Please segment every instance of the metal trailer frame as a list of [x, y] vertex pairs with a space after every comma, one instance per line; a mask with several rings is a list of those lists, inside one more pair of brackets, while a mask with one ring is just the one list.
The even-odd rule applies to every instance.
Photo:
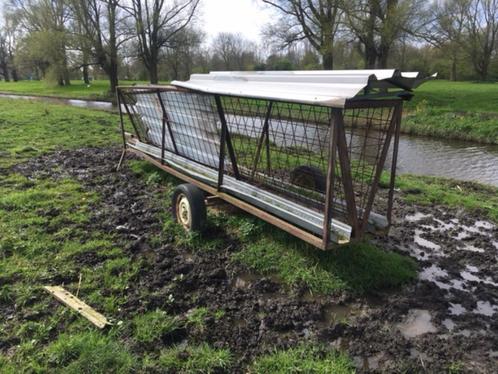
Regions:
[[[244, 183], [240, 178], [230, 132], [226, 120], [221, 98], [228, 95], [211, 94], [215, 98], [217, 112], [221, 123], [219, 163], [215, 185], [211, 178], [205, 178], [204, 170], [196, 169], [189, 170], [190, 164], [196, 162], [179, 155], [175, 142], [166, 105], [163, 101], [161, 93], [173, 91], [187, 93], [195, 91], [175, 86], [147, 86], [118, 87], [116, 91], [119, 109], [123, 148], [118, 167], [119, 168], [127, 152], [131, 152], [181, 180], [194, 185], [209, 194], [241, 209], [265, 221], [322, 250], [330, 249], [335, 243], [344, 244], [353, 239], [362, 239], [367, 231], [386, 233], [390, 227], [393, 205], [393, 199], [403, 102], [409, 95], [400, 95], [379, 100], [375, 97], [355, 98], [346, 101], [344, 108], [330, 108], [333, 131], [329, 139], [324, 212], [320, 231], [312, 230], [304, 224], [298, 224], [287, 216], [275, 213], [264, 204], [260, 204], [237, 191]], [[344, 111], [350, 109], [374, 108], [392, 106], [393, 114], [387, 129], [386, 138], [381, 150], [366, 201], [366, 205], [362, 208], [357, 207], [351, 175], [350, 154], [347, 149]], [[134, 114], [134, 108], [128, 104], [125, 95], [137, 92], [157, 95], [162, 111], [161, 148], [148, 146], [140, 135]], [[331, 226], [339, 223], [333, 220], [334, 183], [341, 183], [344, 193], [348, 224], [351, 228], [351, 238], [339, 236], [332, 237]], [[385, 221], [379, 216], [371, 212], [383, 168], [390, 148], [392, 142], [391, 165]], [[227, 180], [226, 167], [227, 163], [231, 164], [238, 188], [230, 188], [223, 182]], [[124, 111], [130, 118], [135, 134], [126, 133], [124, 122]], [[171, 138], [174, 149], [173, 153], [165, 148], [166, 134]], [[256, 159], [260, 159], [263, 148], [263, 136], [258, 143]], [[266, 128], [271, 107], [280, 100], [268, 100], [268, 112], [265, 123]], [[340, 164], [341, 175], [337, 176], [336, 163]], [[380, 221], [381, 230], [374, 222]]]

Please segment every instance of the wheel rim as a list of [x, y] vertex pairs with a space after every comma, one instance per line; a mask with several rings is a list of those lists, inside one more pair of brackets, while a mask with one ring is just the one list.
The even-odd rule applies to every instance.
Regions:
[[189, 229], [190, 229], [191, 225], [191, 211], [189, 202], [186, 196], [182, 194], [180, 194], [177, 199], [176, 210], [176, 214], [177, 220], [184, 228]]

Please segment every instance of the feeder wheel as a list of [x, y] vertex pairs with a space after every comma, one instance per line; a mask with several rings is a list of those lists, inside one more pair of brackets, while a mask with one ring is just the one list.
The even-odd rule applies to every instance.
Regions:
[[206, 221], [206, 212], [205, 195], [203, 191], [193, 184], [181, 184], [175, 188], [172, 198], [172, 206], [173, 218], [188, 231], [201, 231], [205, 225]]

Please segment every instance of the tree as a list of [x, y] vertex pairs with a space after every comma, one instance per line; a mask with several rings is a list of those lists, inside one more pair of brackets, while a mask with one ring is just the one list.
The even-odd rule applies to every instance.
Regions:
[[498, 36], [498, 0], [473, 0], [469, 8], [467, 26], [467, 30], [469, 38], [469, 43], [468, 45], [470, 57], [475, 70], [481, 80], [488, 80], [489, 69], [492, 58], [497, 48]]
[[419, 33], [428, 22], [427, 13], [427, 1], [423, 0], [352, 0], [345, 3], [347, 26], [354, 36], [360, 42], [366, 68], [386, 68], [388, 64], [388, 59], [393, 46], [406, 35], [419, 36]]
[[430, 23], [424, 37], [428, 42], [444, 52], [450, 61], [450, 80], [457, 80], [457, 69], [458, 63], [462, 56], [466, 39], [465, 31], [467, 18], [470, 8], [472, 0], [454, 0], [450, 1], [441, 1], [435, 2], [433, 6], [434, 22]]
[[202, 54], [200, 48], [205, 36], [201, 31], [188, 26], [174, 35], [168, 44], [169, 46], [166, 50], [164, 59], [168, 72], [168, 77], [172, 80], [188, 78], [192, 72], [194, 67], [195, 58]]
[[0, 33], [0, 76], [4, 76], [3, 77], [6, 82], [10, 81], [10, 77], [8, 65], [8, 61], [9, 57], [8, 52], [7, 41], [5, 35], [2, 33]]
[[280, 17], [274, 25], [268, 27], [265, 33], [268, 36], [277, 39], [282, 47], [286, 47], [297, 42], [305, 40], [319, 53], [322, 58], [323, 69], [333, 69], [334, 63], [334, 43], [342, 21], [343, 13], [343, 0], [262, 0], [263, 2], [272, 7], [280, 14]]
[[256, 60], [255, 50], [257, 46], [245, 39], [240, 34], [226, 33], [219, 33], [213, 40], [211, 44], [211, 49], [213, 56], [212, 64], [215, 69], [234, 70], [244, 70], [255, 64]]
[[161, 50], [167, 47], [171, 47], [175, 35], [182, 31], [190, 24], [193, 19], [199, 4], [200, 0], [175, 0], [171, 1], [161, 0], [131, 0], [131, 6], [126, 6], [122, 7], [133, 17], [139, 49], [140, 56], [145, 66], [149, 73], [150, 82], [154, 84], [158, 83], [158, 62]]
[[127, 22], [127, 18], [123, 13], [120, 0], [73, 0], [72, 5], [74, 15], [84, 32], [84, 36], [87, 40], [91, 55], [95, 63], [99, 65], [108, 76], [110, 84], [110, 94], [114, 95], [117, 86], [119, 81], [118, 75], [119, 59], [119, 50], [122, 45], [130, 39], [130, 28]]
[[[69, 85], [70, 81], [68, 63], [68, 35], [66, 26], [69, 15], [67, 4], [65, 0], [11, 0], [10, 4], [19, 26], [24, 29], [25, 33], [24, 40], [24, 45], [30, 45], [31, 47], [23, 51], [27, 58], [31, 52], [33, 60], [44, 60], [47, 65], [46, 71], [49, 73], [49, 79], [54, 80], [60, 85]], [[37, 48], [39, 44], [42, 48]]]

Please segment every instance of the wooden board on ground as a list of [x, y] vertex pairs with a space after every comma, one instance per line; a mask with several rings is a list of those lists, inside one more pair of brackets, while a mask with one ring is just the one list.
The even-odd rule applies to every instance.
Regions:
[[107, 325], [111, 324], [106, 317], [96, 311], [91, 307], [63, 288], [59, 286], [44, 286], [44, 289], [54, 296], [56, 298], [63, 303], [76, 311], [87, 319], [91, 322], [96, 326], [102, 329]]

